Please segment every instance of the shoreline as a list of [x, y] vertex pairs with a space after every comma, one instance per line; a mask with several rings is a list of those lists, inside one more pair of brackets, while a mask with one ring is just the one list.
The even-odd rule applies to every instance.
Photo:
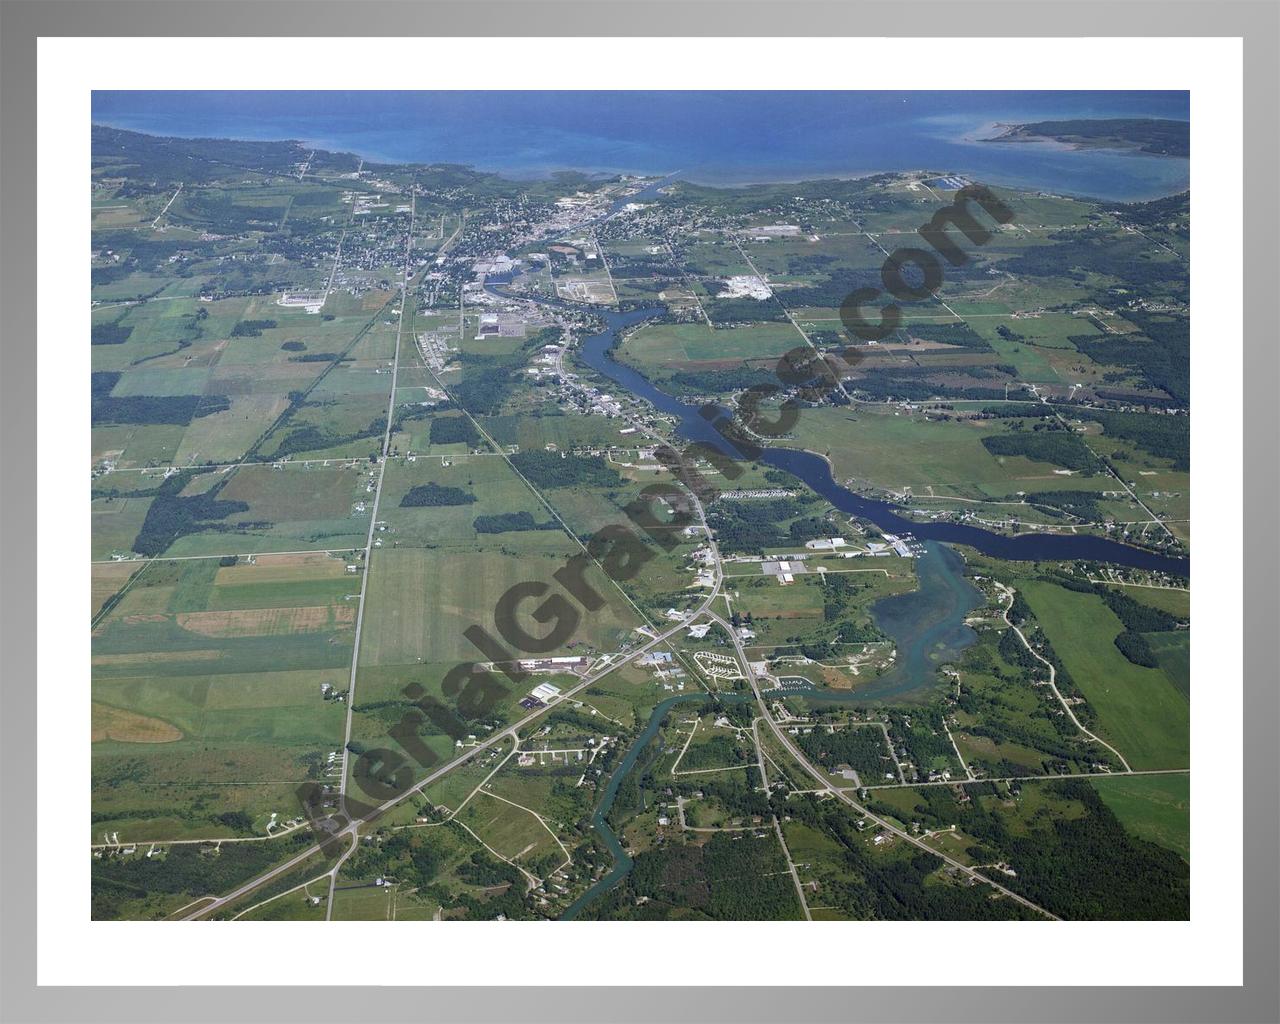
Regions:
[[964, 136], [965, 143], [1032, 146], [1054, 152], [1081, 153], [1101, 152], [1135, 157], [1190, 161], [1189, 157], [1180, 154], [1159, 152], [1145, 149], [1140, 141], [1133, 141], [1084, 138], [1078, 136], [1073, 139], [1031, 131], [1032, 126], [1042, 122], [989, 122], [980, 129], [986, 137]]
[[[537, 167], [500, 167], [446, 160], [433, 162], [393, 159], [335, 145], [335, 140], [318, 138], [191, 133], [161, 133], [95, 120], [91, 126], [129, 132], [155, 139], [173, 138], [187, 141], [218, 142], [290, 143], [337, 155], [349, 155], [375, 167], [405, 168], [410, 167], [460, 166], [481, 174], [490, 174], [512, 183], [549, 181], [561, 174], [583, 174], [590, 178], [610, 178], [622, 175], [647, 178], [669, 177], [670, 171], [596, 167], [590, 168], [545, 165]], [[958, 166], [935, 171], [924, 168], [795, 172], [780, 171], [776, 177], [766, 173], [732, 181], [714, 174], [699, 176], [697, 170], [682, 173], [675, 181], [702, 188], [736, 190], [782, 185], [799, 185], [831, 181], [855, 181], [882, 175], [937, 174], [959, 174], [999, 186], [1038, 194], [1104, 202], [1145, 202], [1181, 194], [1189, 188], [1189, 181], [1130, 196], [1101, 196], [1094, 192], [1020, 182], [1016, 170], [1000, 176], [980, 175]], [[1154, 156], [1127, 150], [1105, 150], [1100, 147], [1077, 147], [1056, 144], [1051, 140], [1029, 139], [1024, 141], [1063, 151], [1115, 153], [1136, 156]], [[993, 141], [964, 134], [955, 140], [971, 145]], [[983, 131], [1002, 122], [988, 122], [982, 126]]]

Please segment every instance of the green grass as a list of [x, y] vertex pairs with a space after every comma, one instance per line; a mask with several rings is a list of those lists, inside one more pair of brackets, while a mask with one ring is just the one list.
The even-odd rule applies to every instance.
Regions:
[[91, 530], [92, 534], [92, 558], [103, 559], [115, 554], [131, 553], [133, 543], [145, 520], [152, 498], [125, 498], [97, 499], [92, 502]]
[[689, 364], [735, 362], [780, 356], [791, 349], [805, 344], [804, 338], [787, 322], [764, 322], [730, 328], [711, 328], [705, 323], [648, 324], [627, 337], [620, 351], [621, 358], [642, 368], [660, 367], [674, 363]]
[[482, 790], [458, 815], [457, 820], [468, 826], [485, 843], [501, 856], [526, 865], [548, 855], [560, 854], [559, 847], [549, 831], [527, 810], [488, 796]]
[[128, 839], [229, 835], [217, 815], [244, 810], [260, 829], [272, 811], [287, 819], [299, 811], [293, 789], [321, 768], [325, 753], [340, 748], [345, 704], [321, 699], [320, 682], [345, 690], [352, 648], [355, 593], [360, 577], [345, 574], [343, 560], [321, 557], [263, 558], [259, 563], [220, 567], [215, 559], [151, 563], [95, 630], [92, 643], [92, 693], [95, 704], [93, 758], [95, 833], [110, 826]]
[[[547, 594], [561, 592], [551, 575], [564, 564], [568, 549], [545, 553], [449, 548], [430, 549], [401, 547], [375, 550], [369, 572], [353, 738], [368, 747], [396, 746], [387, 733], [404, 714], [404, 687], [414, 681], [451, 706], [457, 697], [442, 695], [445, 674], [460, 664], [487, 659], [464, 634], [470, 626], [481, 627], [515, 658], [526, 654], [502, 638], [493, 620], [497, 599], [513, 584], [536, 581], [549, 583]], [[583, 614], [561, 651], [612, 650], [638, 622], [615, 595], [598, 613]], [[481, 716], [487, 721], [509, 721], [520, 711], [514, 704], [532, 685], [517, 687], [500, 674], [493, 704]], [[522, 625], [534, 636], [544, 636], [548, 627], [527, 617], [540, 603], [529, 599], [518, 609]], [[452, 743], [432, 728], [423, 737], [439, 757], [447, 759], [455, 754]], [[611, 594], [611, 586], [598, 571], [587, 578], [600, 594]], [[470, 726], [480, 733], [487, 728], [477, 723]]]
[[153, 425], [112, 425], [93, 428], [91, 435], [92, 454], [95, 461], [105, 457], [113, 458], [120, 468], [138, 468], [150, 465], [165, 465], [173, 462], [186, 428], [180, 425], [157, 424]]
[[[558, 592], [551, 575], [565, 563], [565, 554], [521, 555], [494, 552], [402, 548], [391, 550], [375, 551], [370, 569], [361, 663], [369, 666], [464, 661], [483, 657], [462, 634], [472, 624], [481, 626], [495, 636], [494, 611], [497, 600], [511, 585], [528, 581], [547, 582]], [[599, 612], [582, 616], [570, 640], [612, 650], [618, 632], [634, 624], [630, 612], [624, 612], [615, 591], [598, 573], [587, 576], [602, 596], [615, 595]], [[525, 619], [524, 626], [540, 636], [548, 627]], [[523, 603], [521, 610], [538, 608], [539, 601], [531, 600]]]
[[332, 920], [375, 921], [389, 920], [392, 889], [386, 886], [376, 886], [344, 881], [343, 886], [335, 891]]
[[584, 446], [637, 444], [637, 435], [623, 436], [619, 432], [626, 424], [616, 419], [591, 415], [562, 415], [549, 414], [534, 416], [498, 416], [481, 418], [481, 425], [498, 445], [518, 445], [521, 450], [538, 449], [552, 443], [561, 449]]
[[[174, 556], [325, 549], [338, 550], [364, 546], [369, 526], [369, 467], [347, 468], [289, 465], [279, 471], [266, 464], [251, 464], [238, 469], [219, 494], [220, 499], [246, 502], [248, 510], [231, 515], [221, 522], [235, 529], [229, 532], [211, 530], [182, 536], [166, 553]], [[356, 502], [366, 502], [364, 513], [355, 512]], [[214, 478], [197, 478], [201, 485]]]
[[425, 788], [422, 793], [432, 804], [456, 811], [484, 779], [491, 775], [501, 762], [511, 751], [512, 745], [509, 741], [498, 745], [493, 749], [472, 759]]
[[1156, 655], [1159, 666], [1179, 692], [1189, 699], [1190, 695], [1190, 634], [1187, 630], [1168, 633], [1150, 633], [1146, 635], [1149, 644]]
[[230, 399], [230, 407], [224, 411], [196, 418], [186, 430], [173, 461], [177, 463], [198, 462], [223, 462], [232, 461], [244, 455], [257, 438], [283, 413], [289, 402], [283, 393], [267, 394], [234, 395]]
[[998, 494], [1032, 489], [1035, 482], [1060, 487], [1067, 478], [1053, 474], [1053, 466], [1019, 457], [995, 458], [983, 447], [981, 440], [1002, 430], [997, 421], [941, 422], [891, 409], [862, 407], [852, 410], [845, 408], [803, 409], [794, 432], [798, 445], [831, 457], [837, 480], [849, 479], [895, 490], [910, 486], [917, 494], [950, 493], [979, 498], [987, 491]]
[[1155, 587], [1125, 587], [1113, 587], [1113, 589], [1136, 601], [1167, 612], [1183, 620], [1189, 620], [1191, 611], [1190, 590]]
[[[284, 894], [243, 913], [239, 920], [254, 921], [324, 921], [327, 909], [324, 901], [327, 897], [327, 879], [304, 888]], [[308, 894], [319, 897], [321, 902], [314, 905], [308, 900]]]
[[1116, 746], [1134, 768], [1185, 768], [1189, 762], [1189, 704], [1160, 669], [1142, 668], [1131, 663], [1121, 655], [1112, 640], [1123, 630], [1119, 621], [1097, 595], [1076, 593], [1046, 582], [1028, 580], [1018, 584], [1059, 657], [1097, 716], [1097, 732]]
[[1183, 774], [1168, 775], [1100, 777], [1090, 780], [1104, 801], [1131, 834], [1174, 850], [1189, 862], [1190, 850], [1190, 776]]
[[[419, 546], [454, 549], [478, 546], [533, 552], [570, 552], [576, 546], [560, 529], [479, 535], [472, 526], [477, 516], [528, 511], [537, 523], [549, 522], [553, 517], [502, 458], [492, 455], [469, 457], [453, 457], [447, 466], [436, 456], [418, 458], [412, 463], [402, 460], [387, 465], [378, 517], [389, 525], [382, 537], [384, 545]], [[400, 502], [413, 487], [430, 484], [460, 489], [478, 499], [472, 503], [449, 506], [401, 506]]]

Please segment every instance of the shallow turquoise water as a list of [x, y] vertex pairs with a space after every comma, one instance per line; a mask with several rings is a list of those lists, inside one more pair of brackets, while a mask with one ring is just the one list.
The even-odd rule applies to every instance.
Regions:
[[983, 144], [995, 123], [1083, 117], [1154, 117], [1189, 120], [1187, 92], [753, 91], [288, 92], [98, 91], [93, 96], [94, 122], [161, 135], [299, 140], [324, 149], [352, 152], [373, 161], [466, 164], [519, 177], [539, 177], [559, 169], [660, 174], [678, 171], [689, 180], [717, 184], [796, 180], [920, 169], [958, 172], [991, 183], [1111, 199], [1142, 199], [1186, 189], [1189, 161], [1102, 150], [1071, 151], [1040, 144]]

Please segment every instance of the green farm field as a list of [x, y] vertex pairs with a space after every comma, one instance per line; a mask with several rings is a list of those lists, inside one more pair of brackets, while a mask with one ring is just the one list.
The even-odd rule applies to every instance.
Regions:
[[1076, 593], [1044, 581], [1028, 580], [1018, 584], [1062, 662], [1098, 716], [1097, 731], [1119, 748], [1134, 769], [1182, 768], [1188, 766], [1190, 750], [1190, 712], [1186, 697], [1176, 689], [1164, 672], [1131, 664], [1111, 642], [1124, 628], [1097, 595]]
[[295, 786], [322, 771], [323, 755], [340, 747], [343, 704], [322, 699], [320, 683], [344, 690], [351, 655], [358, 576], [347, 573], [342, 560], [319, 556], [264, 556], [259, 563], [220, 567], [215, 559], [150, 563], [93, 632], [95, 802], [101, 827], [126, 827], [133, 838], [233, 834], [218, 815], [240, 810], [260, 829], [273, 811], [283, 820], [296, 814]]
[[825, 455], [832, 461], [836, 480], [853, 479], [856, 483], [896, 491], [910, 487], [916, 494], [951, 494], [962, 497], [985, 498], [1009, 495], [1016, 491], [1053, 490], [1069, 485], [1076, 489], [1103, 489], [1107, 482], [1102, 478], [1068, 477], [1055, 472], [1055, 466], [1020, 456], [994, 456], [983, 446], [982, 439], [1002, 432], [998, 420], [972, 420], [948, 423], [882, 406], [876, 407], [804, 409], [798, 418], [794, 432], [796, 445]]
[[[1047, 180], [1038, 191], [994, 185], [1015, 218], [987, 238], [949, 227], [968, 258], [945, 266], [941, 286], [900, 301], [898, 326], [849, 350], [848, 297], [860, 286], [884, 287], [862, 310], [873, 321], [886, 293], [893, 249], [931, 245], [921, 227], [957, 198], [960, 171], [932, 170], [726, 186], [569, 166], [547, 177], [511, 177], [456, 162], [449, 140], [433, 162], [406, 164], [313, 148], [310, 142], [167, 137], [95, 125], [91, 161], [90, 744], [92, 914], [96, 920], [1185, 920], [1189, 913], [1190, 587], [1180, 561], [1190, 546], [1189, 194], [1149, 202], [1055, 196]], [[780, 357], [793, 350], [846, 355], [841, 394], [793, 389], [788, 382], [761, 403], [768, 419], [793, 395], [803, 407], [791, 432], [762, 440], [826, 458], [836, 482], [878, 505], [850, 502], [810, 482], [807, 464], [743, 451], [730, 465], [695, 456], [685, 466], [708, 485], [689, 519], [678, 514], [681, 487], [702, 493], [662, 447], [699, 433], [666, 403], [629, 384], [637, 371], [697, 414], [776, 377]], [[355, 841], [340, 864], [314, 848], [319, 814], [350, 814]], [[1087, 731], [1081, 733], [1004, 617], [1059, 666], [1057, 678]], [[597, 361], [599, 332], [622, 321], [613, 351], [626, 374]], [[733, 93], [687, 112], [731, 123]], [[917, 558], [868, 547], [889, 528]], [[843, 537], [844, 551], [804, 550], [811, 538]], [[770, 131], [754, 98], [743, 130]], [[1172, 168], [1157, 155], [1131, 164], [1141, 173]], [[761, 570], [786, 556], [789, 583]], [[1144, 549], [1123, 558], [1099, 538]]]
[[[361, 661], [362, 667], [474, 660], [482, 656], [462, 634], [470, 625], [477, 625], [496, 635], [493, 618], [496, 601], [510, 586], [527, 581], [544, 582], [559, 590], [551, 575], [564, 564], [569, 551], [537, 554], [490, 551], [411, 548], [383, 549], [374, 552], [370, 565]], [[585, 577], [608, 601], [599, 612], [581, 616], [579, 628], [567, 643], [599, 650], [610, 650], [621, 636], [639, 623], [600, 574]], [[547, 627], [522, 617], [523, 626], [536, 636], [546, 633]], [[525, 601], [521, 613], [538, 607], [538, 600]]]
[[619, 350], [619, 357], [643, 370], [655, 369], [674, 364], [691, 367], [706, 364], [735, 364], [744, 360], [776, 358], [794, 348], [805, 344], [804, 338], [789, 323], [752, 323], [735, 327], [713, 328], [704, 323], [654, 324], [645, 326], [628, 335]]
[[1091, 782], [1104, 801], [1131, 834], [1173, 850], [1189, 862], [1190, 856], [1190, 776], [1186, 774], [1096, 778]]

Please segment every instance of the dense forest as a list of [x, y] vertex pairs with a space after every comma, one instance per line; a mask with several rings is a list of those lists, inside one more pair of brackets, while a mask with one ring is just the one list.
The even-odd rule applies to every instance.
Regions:
[[[994, 785], [964, 787], [969, 799], [960, 803], [946, 787], [926, 787], [914, 791], [920, 800], [911, 817], [929, 829], [954, 824], [981, 844], [970, 852], [984, 863], [1002, 858], [1017, 872], [1015, 876], [994, 875], [1000, 882], [1062, 917], [1074, 920], [1149, 919], [1156, 920], [1187, 920], [1189, 912], [1189, 867], [1176, 853], [1130, 836], [1087, 780], [1073, 779], [1031, 784], [1042, 788], [1041, 807], [1047, 801], [1063, 805], [1073, 813], [1025, 815], [1013, 827], [994, 799]], [[901, 810], [872, 802], [870, 810], [901, 815]]]
[[489, 416], [497, 414], [520, 380], [525, 363], [520, 356], [482, 356], [464, 352], [459, 354], [458, 359], [463, 364], [464, 375], [462, 380], [448, 385], [451, 396], [459, 407], [475, 416]]
[[231, 329], [230, 337], [253, 337], [260, 336], [265, 330], [277, 327], [277, 322], [272, 319], [249, 319], [240, 321]]
[[231, 408], [229, 400], [223, 395], [193, 395], [159, 396], [138, 395], [118, 397], [94, 394], [91, 405], [91, 422], [93, 426], [113, 424], [188, 424], [195, 418], [211, 415]]
[[1190, 357], [1189, 324], [1186, 318], [1158, 317], [1133, 311], [1125, 311], [1121, 314], [1141, 330], [1142, 334], [1118, 334], [1073, 336], [1069, 339], [1081, 353], [1100, 364], [1126, 367], [1135, 372], [1151, 387], [1159, 389], [1180, 405], [1190, 404]]
[[775, 298], [760, 300], [749, 298], [713, 299], [703, 301], [703, 307], [709, 320], [714, 324], [723, 326], [740, 323], [786, 321], [786, 311]]
[[1018, 431], [982, 438], [982, 444], [994, 456], [1024, 456], [1032, 460], [1049, 463], [1073, 470], [1092, 473], [1102, 468], [1099, 461], [1076, 434], [1061, 430]]
[[551, 530], [559, 529], [559, 525], [552, 520], [537, 522], [529, 511], [523, 511], [477, 516], [473, 522], [473, 527], [478, 534], [496, 534], [508, 532], [517, 532]]
[[132, 326], [121, 324], [119, 320], [105, 321], [91, 325], [91, 345], [114, 345], [121, 344], [127, 341], [133, 330]]
[[[771, 828], [764, 826], [760, 832], [717, 833], [704, 845], [674, 843], [638, 854], [627, 881], [588, 910], [600, 918], [661, 919], [676, 915], [682, 919], [739, 920], [794, 920], [802, 916], [796, 893]], [[647, 897], [638, 907], [636, 897]]]
[[471, 420], [465, 416], [437, 416], [432, 419], [429, 434], [429, 443], [436, 444], [463, 443], [473, 447], [479, 443], [480, 437]]
[[910, 339], [945, 344], [964, 348], [979, 352], [992, 352], [990, 344], [980, 336], [966, 323], [944, 323], [942, 324], [912, 324], [900, 330]]
[[882, 731], [876, 725], [839, 727], [829, 732], [825, 727], [816, 727], [798, 736], [796, 740], [801, 749], [823, 767], [832, 770], [846, 764], [867, 779], [878, 779], [885, 774], [895, 772]]
[[1156, 155], [1186, 157], [1190, 156], [1190, 130], [1188, 121], [1152, 118], [1104, 118], [1090, 119], [1049, 120], [1008, 126], [1000, 136], [985, 141], [1000, 142], [1039, 137], [1084, 146], [1098, 146], [1114, 148], [1136, 148], [1143, 152]]
[[[337, 447], [366, 439], [379, 439], [383, 437], [386, 425], [385, 417], [377, 417], [366, 428], [343, 434], [336, 434], [323, 427], [311, 424], [290, 427], [289, 434], [283, 435], [273, 453], [252, 456], [255, 461], [273, 460], [305, 452], [319, 451]], [[371, 454], [375, 449], [371, 446]]]
[[106, 857], [92, 861], [91, 874], [92, 914], [94, 921], [119, 918], [128, 902], [145, 898], [150, 893], [197, 895], [226, 891], [266, 870], [278, 861], [296, 853], [311, 842], [310, 832], [303, 830], [295, 835], [270, 842], [171, 845], [159, 857]]
[[1171, 460], [1175, 469], [1185, 470], [1189, 468], [1190, 419], [1188, 415], [1144, 412], [1126, 412], [1094, 408], [1072, 403], [1049, 403], [1042, 404], [1020, 403], [984, 407], [979, 414], [981, 418], [1050, 420], [1060, 414], [1066, 418], [1096, 422], [1102, 427], [1105, 435], [1129, 441], [1153, 455]]
[[686, 396], [727, 393], [759, 386], [779, 387], [779, 379], [775, 374], [761, 368], [744, 365], [729, 369], [683, 370], [673, 373], [668, 380], [673, 392]]
[[449, 876], [448, 867], [456, 857], [456, 848], [476, 845], [474, 839], [456, 823], [450, 822], [441, 826], [441, 833], [434, 829], [398, 830], [378, 835], [373, 842], [362, 845], [345, 872], [352, 877], [362, 879], [384, 878], [394, 880], [406, 890], [416, 890], [449, 909], [465, 908], [468, 918], [491, 920], [501, 915], [511, 918], [530, 917], [525, 891], [524, 878], [515, 866], [498, 860], [483, 850], [476, 850], [452, 870], [457, 880], [468, 886], [493, 890], [487, 896], [481, 897], [461, 889]]
[[761, 554], [767, 548], [776, 548], [791, 545], [802, 547], [806, 541], [831, 535], [832, 526], [824, 518], [812, 516], [797, 519], [787, 527], [781, 525], [803, 513], [810, 503], [802, 499], [789, 497], [746, 501], [718, 501], [711, 508], [707, 520], [723, 553], [728, 554], [746, 553]]
[[1030, 504], [1057, 516], [1071, 516], [1091, 522], [1102, 521], [1103, 515], [1097, 504], [1098, 492], [1071, 490], [1036, 491], [1026, 496], [1025, 500]]
[[[187, 139], [160, 137], [95, 124], [92, 128], [92, 163], [95, 173], [109, 176], [127, 174], [132, 178], [166, 186], [182, 183], [189, 186], [227, 179], [241, 180], [244, 170], [293, 175], [296, 164], [306, 159], [308, 152], [300, 143], [288, 141], [254, 141], [223, 139]], [[311, 166], [350, 171], [356, 170], [358, 158], [352, 155], [315, 151]]]
[[568, 487], [601, 488], [617, 488], [623, 484], [621, 476], [601, 459], [573, 454], [541, 451], [522, 451], [511, 456], [511, 461], [515, 468], [535, 486], [555, 488]]
[[[896, 366], [883, 368], [862, 368], [854, 379], [846, 382], [846, 387], [868, 398], [883, 400], [925, 401], [935, 397], [968, 400], [1003, 399], [1006, 395], [1005, 386], [959, 385], [946, 383], [935, 379], [942, 370], [924, 366]], [[966, 367], [965, 372], [971, 376], [981, 367]]]
[[139, 532], [133, 543], [133, 550], [143, 555], [156, 556], [164, 552], [178, 538], [187, 534], [209, 530], [224, 530], [228, 528], [219, 522], [236, 513], [248, 511], [249, 507], [244, 501], [218, 500], [219, 484], [207, 492], [184, 497], [179, 494], [196, 474], [184, 470], [169, 477], [158, 488]]
[[[858, 830], [848, 808], [834, 801], [821, 802], [808, 795], [785, 801], [786, 814], [834, 839], [839, 845], [839, 874], [823, 875], [821, 882], [822, 901], [838, 908], [845, 916], [855, 919], [904, 920], [991, 920], [1039, 917], [1011, 900], [995, 900], [988, 888], [960, 883], [945, 872], [944, 861], [928, 852], [912, 848], [888, 859], [873, 852], [866, 834]], [[901, 811], [885, 811], [896, 817]]]
[[1189, 240], [1189, 228], [1190, 206], [1189, 192], [1182, 193], [1145, 202], [1122, 204], [1117, 207], [1117, 212], [1122, 220], [1128, 223], [1148, 228], [1173, 227], [1176, 233]]
[[[1055, 244], [1029, 247], [1001, 263], [1002, 269], [1019, 276], [1063, 279], [1086, 285], [1096, 274], [1119, 281], [1129, 294], [1164, 295], [1182, 302], [1189, 300], [1188, 274], [1182, 265], [1153, 257], [1148, 243], [1141, 239], [1117, 240], [1114, 233], [1098, 228], [1073, 228], [1051, 233], [1046, 238]], [[1109, 301], [1113, 295], [1107, 287], [1096, 286], [1097, 301]]]
[[1184, 471], [1190, 469], [1190, 417], [1185, 415], [1148, 414], [1089, 409], [1072, 409], [1070, 415], [1100, 423], [1106, 435], [1127, 440], [1153, 455], [1171, 460], [1172, 468]]
[[432, 482], [422, 485], [416, 485], [409, 490], [400, 501], [400, 507], [420, 507], [453, 506], [475, 503], [477, 499], [474, 494], [457, 487], [440, 485]]

